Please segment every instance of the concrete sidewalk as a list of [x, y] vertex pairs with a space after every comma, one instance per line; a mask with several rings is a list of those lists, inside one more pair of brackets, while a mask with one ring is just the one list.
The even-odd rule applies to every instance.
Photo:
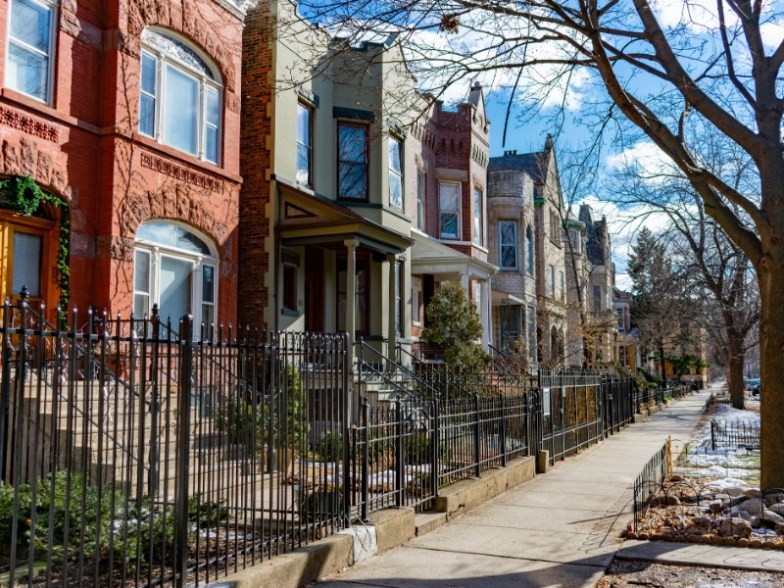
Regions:
[[594, 587], [616, 555], [671, 562], [728, 566], [771, 571], [784, 570], [784, 552], [672, 544], [622, 543], [620, 534], [632, 517], [632, 484], [646, 462], [662, 445], [667, 435], [686, 441], [700, 418], [710, 391], [704, 391], [673, 404], [647, 420], [633, 425], [580, 455], [569, 458], [546, 473], [502, 495], [442, 527], [314, 585], [326, 588], [358, 588], [365, 586], [397, 588], [412, 587], [436, 588], [549, 587]]

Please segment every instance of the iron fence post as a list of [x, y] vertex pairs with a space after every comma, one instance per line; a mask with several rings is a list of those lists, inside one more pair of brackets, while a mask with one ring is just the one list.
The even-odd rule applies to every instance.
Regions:
[[363, 521], [367, 521], [369, 503], [369, 472], [370, 450], [370, 408], [368, 398], [364, 397], [362, 400], [362, 421], [361, 425], [364, 433], [363, 437], [363, 449], [361, 491], [361, 498], [362, 502], [361, 509], [361, 517]]
[[180, 363], [179, 367], [180, 385], [178, 396], [177, 459], [178, 465], [175, 507], [175, 587], [180, 588], [185, 588], [187, 581], [188, 555], [188, 512], [189, 490], [190, 418], [192, 385], [191, 378], [193, 352], [192, 315], [186, 315], [180, 321]]
[[474, 444], [475, 464], [475, 469], [476, 477], [481, 477], [481, 441], [480, 436], [481, 432], [480, 407], [480, 399], [478, 394], [474, 394], [474, 399], [475, 417], [476, 421], [475, 426]]
[[440, 402], [438, 398], [433, 399], [433, 422], [431, 454], [431, 482], [432, 496], [435, 498], [438, 494], [438, 479], [440, 468], [439, 460], [440, 428]]
[[340, 340], [343, 345], [338, 345], [339, 351], [342, 355], [341, 361], [342, 371], [342, 382], [344, 393], [343, 428], [343, 450], [344, 472], [343, 478], [344, 510], [345, 521], [348, 527], [350, 522], [351, 506], [351, 484], [350, 475], [353, 474], [352, 469], [352, 454], [356, 454], [349, 445], [350, 439], [354, 441], [354, 447], [356, 447], [356, 439], [350, 435], [352, 431], [352, 425], [355, 421], [351, 411], [353, 410], [351, 399], [353, 392], [349, 378], [349, 372], [347, 346], [347, 336], [343, 335]]
[[13, 350], [10, 341], [10, 315], [13, 310], [6, 298], [3, 308], [2, 360], [2, 370], [0, 386], [0, 479], [7, 482], [11, 481], [6, 476], [7, 461], [9, 457], [6, 450], [7, 438], [9, 434], [9, 415], [11, 384], [11, 366]]
[[403, 404], [400, 400], [396, 400], [397, 424], [396, 471], [396, 506], [399, 508], [403, 506], [404, 476], [404, 425]]
[[507, 431], [507, 418], [505, 402], [505, 398], [502, 394], [500, 398], [501, 426], [500, 441], [501, 445], [502, 467], [507, 467], [507, 445], [506, 441]]

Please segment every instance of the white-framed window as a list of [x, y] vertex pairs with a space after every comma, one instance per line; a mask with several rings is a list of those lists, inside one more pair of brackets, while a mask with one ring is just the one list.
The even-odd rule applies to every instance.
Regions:
[[529, 275], [534, 275], [534, 245], [533, 230], [529, 224], [526, 229], [526, 270]]
[[439, 234], [441, 239], [447, 239], [460, 240], [461, 185], [459, 182], [447, 182], [443, 181], [439, 183]]
[[308, 186], [312, 186], [312, 153], [313, 149], [312, 132], [313, 110], [310, 106], [299, 102], [297, 108], [297, 139], [296, 170], [296, 180], [301, 184]]
[[5, 78], [5, 83], [9, 88], [37, 99], [50, 105], [52, 99], [52, 94], [55, 41], [56, 2], [52, 0], [9, 0], [8, 33]]
[[214, 323], [217, 317], [218, 275], [217, 271], [218, 261], [214, 247], [205, 239], [187, 227], [164, 220], [152, 220], [144, 223], [137, 229], [134, 260], [134, 295], [133, 310], [135, 318], [150, 316], [153, 305], [158, 304], [160, 318], [164, 322], [171, 318], [173, 330], [177, 331], [179, 319], [186, 314], [193, 314], [194, 332], [198, 333], [201, 324], [209, 325]]
[[417, 228], [422, 231], [426, 231], [426, 180], [427, 178], [425, 170], [419, 169], [417, 173]]
[[216, 164], [220, 163], [222, 107], [222, 85], [216, 68], [212, 66], [189, 44], [170, 33], [146, 28], [142, 34], [141, 77], [139, 115], [139, 132], [165, 144], [206, 161]]
[[483, 193], [480, 189], [474, 187], [473, 196], [473, 242], [480, 246], [484, 244], [484, 216]]
[[396, 137], [390, 135], [388, 143], [389, 172], [388, 176], [389, 186], [389, 206], [400, 210], [404, 210], [403, 181], [402, 148], [402, 142]]
[[518, 267], [518, 244], [517, 229], [518, 225], [516, 221], [506, 220], [498, 221], [498, 234], [499, 266], [501, 270], [516, 270]]

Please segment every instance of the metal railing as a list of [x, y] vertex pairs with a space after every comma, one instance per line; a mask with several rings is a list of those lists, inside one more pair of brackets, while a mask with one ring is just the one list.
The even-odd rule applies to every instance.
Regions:
[[[345, 336], [218, 330], [208, 339], [197, 338], [187, 317], [179, 326], [180, 337], [161, 336], [161, 330], [139, 327], [140, 320], [112, 321], [111, 331], [89, 328], [84, 331], [44, 322], [23, 303], [2, 306], [0, 364], [0, 535], [7, 539], [0, 560], [0, 581], [5, 585], [148, 586], [202, 584], [310, 542], [348, 524], [351, 486], [345, 482], [349, 454], [336, 443], [347, 429], [345, 402], [349, 385]], [[71, 324], [81, 324], [74, 313]]]
[[666, 442], [648, 461], [634, 482], [633, 491], [633, 521], [635, 533], [639, 531], [641, 522], [644, 518], [651, 499], [659, 490], [669, 474], [668, 465], [672, 462], [668, 459], [670, 447]]
[[760, 426], [759, 422], [738, 420], [711, 420], [710, 424], [711, 436], [711, 446], [712, 450], [726, 449], [744, 449], [749, 451], [760, 449]]
[[[359, 369], [382, 373], [393, 395], [356, 400], [364, 378], [350, 379], [346, 336], [199, 327], [198, 334], [187, 316], [175, 326], [157, 319], [88, 318], [84, 329], [44, 321], [25, 303], [2, 306], [0, 364], [0, 533], [9, 547], [0, 553], [0, 582], [9, 585], [158, 586], [206, 583], [345, 527], [351, 519], [386, 507], [430, 508], [442, 487], [547, 448], [554, 462], [616, 431], [633, 419], [634, 383], [593, 371], [541, 371], [538, 375], [450, 370], [442, 363], [414, 362], [404, 368], [370, 347], [358, 347]], [[69, 324], [82, 324], [74, 312]]]

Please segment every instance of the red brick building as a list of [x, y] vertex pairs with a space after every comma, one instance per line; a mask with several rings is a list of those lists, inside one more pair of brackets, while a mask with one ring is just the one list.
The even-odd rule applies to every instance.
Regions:
[[[237, 252], [240, 178], [239, 173], [240, 96], [243, 21], [251, 0], [0, 0], [0, 28], [7, 37], [0, 46], [0, 179], [3, 183], [0, 216], [0, 295], [16, 297], [24, 284], [33, 298], [52, 306], [62, 299], [83, 309], [92, 304], [117, 312], [147, 313], [157, 303], [165, 316], [192, 312], [197, 321], [236, 321]], [[43, 195], [40, 205], [24, 203]], [[70, 267], [70, 279], [64, 279], [63, 267]], [[23, 180], [29, 176], [41, 190]]]

